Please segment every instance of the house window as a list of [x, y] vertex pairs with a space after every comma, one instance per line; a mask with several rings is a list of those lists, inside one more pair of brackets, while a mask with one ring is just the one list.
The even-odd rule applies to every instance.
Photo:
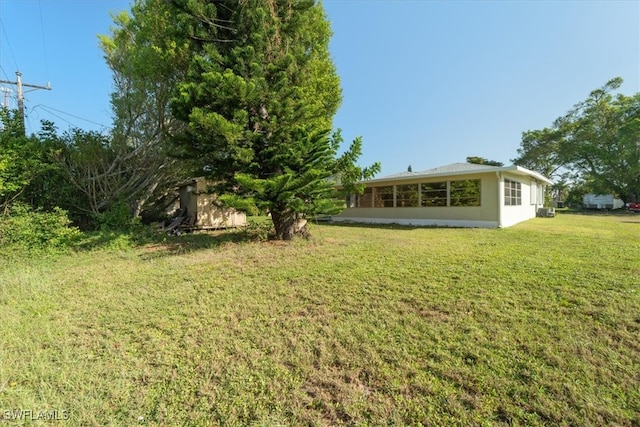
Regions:
[[418, 207], [418, 184], [410, 184], [406, 185], [398, 185], [396, 188], [396, 207]]
[[433, 182], [429, 183], [421, 183], [421, 206], [424, 207], [447, 206], [447, 182]]
[[393, 186], [384, 186], [382, 187], [375, 187], [374, 196], [374, 207], [394, 207], [394, 190]]
[[471, 179], [469, 180], [450, 181], [450, 206], [481, 206], [481, 179]]
[[520, 206], [522, 203], [522, 197], [521, 183], [516, 181], [505, 179], [504, 182], [504, 204], [507, 206]]
[[370, 187], [366, 188], [365, 187], [363, 194], [357, 195], [357, 199], [356, 204], [357, 207], [372, 207], [373, 203], [373, 189]]

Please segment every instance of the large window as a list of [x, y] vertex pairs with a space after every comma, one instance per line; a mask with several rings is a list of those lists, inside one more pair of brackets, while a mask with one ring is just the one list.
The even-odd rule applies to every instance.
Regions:
[[385, 186], [383, 187], [375, 187], [374, 194], [374, 207], [394, 207], [394, 186]]
[[[352, 207], [352, 201], [355, 201], [355, 206], [360, 208], [381, 207], [442, 207], [453, 206], [457, 207], [481, 205], [481, 180], [476, 178], [471, 180], [444, 181], [415, 184], [391, 185], [375, 187], [367, 187], [362, 195], [358, 195], [353, 199], [347, 201], [347, 206]], [[520, 196], [520, 183], [514, 182], [518, 187], [518, 199]], [[505, 181], [505, 188], [507, 188], [507, 183], [512, 181]]]
[[373, 189], [370, 187], [364, 189], [364, 193], [360, 195], [357, 195], [357, 199], [356, 206], [359, 207], [372, 207], [373, 205]]
[[429, 183], [421, 183], [421, 206], [426, 207], [447, 206], [447, 182], [433, 182]]
[[481, 179], [473, 179], [469, 180], [450, 181], [450, 206], [480, 206], [481, 202]]
[[410, 184], [406, 185], [400, 185], [396, 186], [396, 207], [418, 207], [418, 184]]
[[504, 182], [504, 204], [507, 206], [520, 206], [522, 203], [522, 196], [521, 183], [516, 181], [505, 179]]

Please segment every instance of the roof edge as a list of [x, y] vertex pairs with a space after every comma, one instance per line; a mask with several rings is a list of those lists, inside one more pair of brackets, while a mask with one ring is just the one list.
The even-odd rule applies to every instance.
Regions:
[[382, 182], [391, 182], [404, 181], [413, 179], [439, 177], [450, 176], [457, 176], [477, 174], [503, 172], [514, 172], [520, 175], [527, 175], [535, 178], [549, 185], [553, 185], [553, 182], [539, 173], [516, 165], [509, 166], [489, 166], [485, 168], [469, 170], [436, 172], [432, 173], [436, 168], [425, 171], [430, 173], [413, 172], [412, 175], [392, 176], [371, 179], [358, 182], [362, 184]]

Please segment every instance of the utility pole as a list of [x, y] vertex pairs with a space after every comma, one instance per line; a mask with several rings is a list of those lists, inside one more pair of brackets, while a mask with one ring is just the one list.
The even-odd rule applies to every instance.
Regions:
[[51, 90], [51, 86], [49, 82], [46, 86], [37, 85], [24, 83], [22, 81], [22, 74], [20, 71], [16, 71], [16, 80], [15, 82], [3, 80], [0, 80], [0, 83], [11, 84], [17, 86], [17, 92], [18, 108], [22, 123], [23, 134], [26, 134], [25, 119], [24, 94], [23, 86], [24, 87], [34, 88], [28, 91], [40, 89]]
[[12, 90], [8, 88], [2, 87], [0, 87], [0, 92], [1, 90], [4, 94], [3, 108], [8, 109], [9, 107], [9, 93], [13, 91]]

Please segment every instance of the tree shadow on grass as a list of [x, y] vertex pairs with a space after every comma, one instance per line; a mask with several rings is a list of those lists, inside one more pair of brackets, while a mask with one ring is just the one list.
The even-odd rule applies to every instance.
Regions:
[[245, 227], [241, 228], [182, 233], [179, 235], [169, 234], [165, 232], [143, 228], [126, 232], [110, 231], [102, 231], [85, 234], [79, 242], [75, 245], [75, 249], [80, 251], [105, 250], [124, 251], [134, 249], [142, 250], [142, 257], [148, 259], [183, 254], [199, 250], [214, 249], [229, 244], [247, 243], [266, 240], [264, 231], [255, 229], [255, 227]]
[[179, 236], [168, 236], [156, 242], [150, 242], [140, 246], [144, 248], [144, 253], [140, 256], [144, 259], [150, 259], [167, 256], [179, 255], [193, 252], [201, 250], [214, 249], [222, 247], [229, 244], [237, 244], [261, 241], [255, 236], [243, 229], [228, 229], [226, 230], [221, 230], [191, 233], [186, 233]]

